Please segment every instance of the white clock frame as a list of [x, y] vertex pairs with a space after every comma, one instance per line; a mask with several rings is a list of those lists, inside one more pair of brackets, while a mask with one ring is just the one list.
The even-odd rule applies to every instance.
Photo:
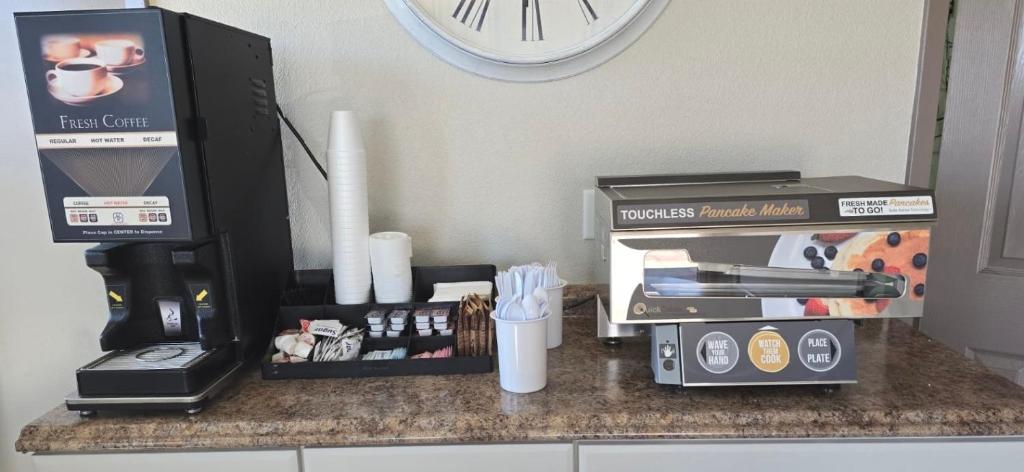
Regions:
[[594, 68], [610, 60], [631, 45], [651, 26], [671, 0], [650, 0], [634, 15], [630, 21], [608, 37], [596, 41], [590, 40], [581, 44], [567, 57], [547, 62], [526, 62], [505, 60], [462, 46], [462, 40], [446, 35], [441, 28], [433, 28], [407, 3], [411, 0], [385, 0], [386, 5], [396, 19], [421, 45], [446, 62], [469, 72], [483, 77], [514, 82], [539, 82], [557, 80], [573, 76]]

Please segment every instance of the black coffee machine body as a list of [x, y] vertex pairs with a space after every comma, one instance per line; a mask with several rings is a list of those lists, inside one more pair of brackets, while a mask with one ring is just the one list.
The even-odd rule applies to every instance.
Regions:
[[270, 340], [275, 309], [292, 267], [291, 239], [279, 124], [276, 118], [270, 43], [266, 38], [190, 15], [150, 8], [138, 9], [15, 14], [54, 242], [100, 242], [85, 253], [86, 264], [102, 275], [110, 316], [100, 335], [100, 347], [109, 353], [77, 370], [78, 390], [67, 398], [67, 408], [87, 413], [109, 409], [184, 409], [194, 413]]

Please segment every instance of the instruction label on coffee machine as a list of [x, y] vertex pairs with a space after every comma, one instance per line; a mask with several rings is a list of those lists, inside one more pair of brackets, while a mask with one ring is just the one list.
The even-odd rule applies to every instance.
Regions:
[[934, 215], [934, 204], [931, 196], [894, 196], [888, 197], [838, 198], [839, 215], [843, 217], [881, 216], [896, 215]]
[[178, 143], [176, 132], [118, 132], [96, 133], [60, 133], [36, 134], [37, 149], [60, 149], [138, 147], [175, 147]]
[[[148, 196], [144, 197], [64, 197], [65, 216], [69, 226], [166, 226], [172, 224], [168, 198], [161, 196]], [[118, 230], [107, 230], [113, 232]]]

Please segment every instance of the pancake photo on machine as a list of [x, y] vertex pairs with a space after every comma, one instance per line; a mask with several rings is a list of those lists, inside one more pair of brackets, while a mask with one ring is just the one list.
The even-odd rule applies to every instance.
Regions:
[[903, 276], [906, 280], [907, 293], [898, 299], [829, 299], [828, 304], [831, 316], [876, 316], [884, 313], [898, 304], [923, 302], [926, 285], [926, 273], [930, 235], [929, 230], [908, 230], [904, 231], [859, 233], [848, 241], [837, 254], [832, 265], [833, 270], [843, 270], [873, 272], [880, 272]]

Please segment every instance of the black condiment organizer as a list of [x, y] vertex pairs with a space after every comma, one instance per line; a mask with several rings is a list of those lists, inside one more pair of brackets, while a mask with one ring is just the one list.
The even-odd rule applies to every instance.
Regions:
[[[332, 274], [330, 270], [306, 270], [293, 272], [291, 281], [283, 296], [275, 327], [275, 334], [287, 329], [299, 328], [301, 319], [338, 319], [345, 325], [367, 327], [365, 314], [374, 309], [389, 312], [394, 309], [414, 309], [425, 307], [450, 307], [449, 324], [457, 318], [458, 302], [426, 302], [432, 295], [434, 282], [493, 281], [496, 271], [494, 265], [462, 265], [413, 267], [414, 303], [339, 305], [334, 303]], [[411, 313], [401, 337], [372, 338], [365, 334], [360, 349], [360, 357], [371, 350], [407, 347], [407, 358], [398, 360], [355, 360], [332, 362], [271, 363], [271, 357], [276, 351], [272, 339], [262, 360], [262, 375], [264, 379], [334, 378], [485, 373], [493, 371], [493, 356], [456, 356], [448, 358], [410, 359], [412, 355], [449, 346], [456, 348], [457, 332], [449, 336], [418, 336], [414, 330], [415, 322]], [[492, 292], [492, 300], [497, 295]]]

